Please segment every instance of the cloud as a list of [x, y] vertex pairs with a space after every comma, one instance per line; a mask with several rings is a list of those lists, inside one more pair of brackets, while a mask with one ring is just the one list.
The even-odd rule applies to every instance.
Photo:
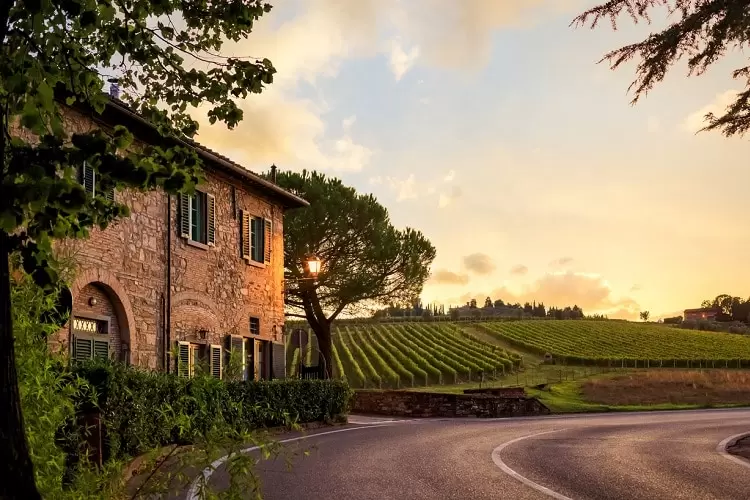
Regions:
[[343, 120], [342, 121], [342, 129], [346, 131], [350, 131], [352, 127], [356, 121], [356, 115], [351, 115], [353, 116], [348, 117]]
[[[198, 140], [250, 168], [265, 168], [273, 162], [282, 168], [345, 171], [358, 171], [367, 167], [376, 151], [375, 145], [362, 143], [352, 132], [353, 121], [338, 137], [323, 118], [331, 109], [316, 84], [321, 80], [336, 77], [344, 61], [386, 53], [395, 77], [400, 78], [418, 63], [433, 67], [476, 68], [487, 62], [491, 49], [493, 32], [505, 26], [517, 25], [522, 19], [537, 20], [530, 8], [546, 3], [556, 4], [567, 0], [530, 0], [522, 2], [486, 0], [409, 0], [310, 0], [305, 2], [283, 2], [260, 20], [249, 37], [237, 42], [227, 42], [222, 49], [223, 56], [270, 58], [277, 70], [273, 83], [260, 94], [252, 94], [239, 103], [244, 112], [244, 120], [231, 132], [221, 124], [210, 126], [203, 111], [195, 115], [201, 126]], [[312, 87], [314, 97], [299, 97], [302, 83]], [[390, 33], [390, 45], [379, 37], [384, 33]], [[442, 202], [449, 205], [449, 197]]]
[[431, 274], [430, 281], [432, 284], [453, 285], [464, 285], [468, 284], [469, 280], [468, 274], [462, 273], [461, 274], [446, 270], [439, 270]]
[[724, 114], [729, 106], [734, 102], [738, 94], [737, 90], [730, 89], [715, 96], [712, 102], [686, 117], [681, 126], [682, 130], [692, 133], [696, 133], [706, 126], [705, 116], [710, 113], [720, 116]]
[[550, 262], [550, 267], [563, 267], [568, 265], [572, 263], [574, 259], [571, 257], [561, 257]]
[[396, 38], [390, 42], [390, 68], [396, 80], [398, 81], [413, 67], [420, 55], [420, 48], [417, 46], [413, 46], [407, 53], [403, 47], [400, 38]]
[[340, 137], [331, 137], [327, 132], [326, 125], [320, 116], [325, 111], [318, 102], [302, 99], [287, 99], [282, 91], [270, 87], [260, 96], [242, 101], [240, 106], [244, 113], [244, 119], [233, 131], [229, 131], [222, 125], [210, 126], [202, 122], [197, 140], [246, 166], [278, 164], [281, 168], [300, 167], [319, 170], [360, 171], [368, 165], [373, 154], [372, 149], [355, 141], [350, 133], [353, 121]]
[[410, 174], [406, 179], [402, 179], [394, 177], [386, 177], [385, 181], [394, 192], [396, 192], [398, 201], [417, 198], [418, 194], [416, 190], [416, 178], [414, 174]]
[[457, 186], [453, 186], [448, 193], [440, 193], [438, 200], [438, 205], [440, 208], [444, 208], [452, 204], [462, 196], [463, 192], [461, 188]]
[[400, 2], [392, 14], [395, 26], [403, 33], [408, 33], [410, 39], [421, 48], [422, 60], [431, 66], [442, 68], [477, 68], [483, 66], [489, 60], [491, 53], [493, 32], [504, 27], [516, 26], [528, 20], [535, 20], [540, 17], [533, 12], [538, 6], [563, 5], [569, 0], [526, 0], [522, 1], [502, 0], [410, 0], [406, 2]]
[[494, 289], [490, 293], [466, 294], [450, 300], [448, 304], [463, 304], [472, 299], [482, 300], [489, 295], [493, 300], [498, 299], [513, 303], [542, 302], [548, 307], [553, 306], [561, 307], [577, 305], [583, 309], [585, 314], [599, 313], [607, 315], [611, 318], [630, 319], [637, 319], [641, 308], [636, 301], [628, 297], [615, 297], [608, 282], [601, 275], [567, 271], [548, 273], [536, 280], [523, 286], [518, 291], [505, 286]]
[[630, 289], [631, 294], [633, 292], [635, 292], [640, 291], [642, 288], [643, 287], [639, 284], [634, 284]]
[[526, 275], [528, 272], [528, 267], [524, 265], [517, 265], [510, 269], [510, 274], [519, 276]]
[[489, 255], [482, 253], [475, 253], [464, 257], [463, 260], [464, 267], [469, 271], [480, 275], [484, 275], [492, 273], [497, 268]]

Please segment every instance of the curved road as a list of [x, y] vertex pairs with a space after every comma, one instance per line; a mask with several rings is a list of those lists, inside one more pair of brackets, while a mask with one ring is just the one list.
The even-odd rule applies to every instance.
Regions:
[[[516, 499], [750, 499], [750, 465], [729, 460], [716, 451], [717, 444], [726, 438], [750, 430], [750, 410], [743, 409], [511, 419], [476, 420], [456, 419], [415, 420], [386, 423], [381, 420], [354, 416], [349, 420], [355, 422], [343, 428], [316, 431], [309, 438], [285, 444], [289, 451], [308, 449], [310, 456], [295, 458], [290, 472], [281, 460], [260, 463], [264, 499], [309, 499]], [[218, 472], [213, 480], [222, 481], [222, 472]]]

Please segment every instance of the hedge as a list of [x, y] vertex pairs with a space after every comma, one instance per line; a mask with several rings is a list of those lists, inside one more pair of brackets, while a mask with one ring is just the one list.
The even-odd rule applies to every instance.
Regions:
[[106, 442], [105, 455], [110, 458], [135, 456], [154, 448], [171, 444], [190, 444], [199, 436], [206, 436], [213, 432], [246, 432], [261, 428], [287, 425], [292, 422], [301, 423], [331, 420], [347, 412], [352, 392], [346, 383], [338, 380], [316, 380], [224, 381], [204, 376], [188, 379], [169, 374], [148, 372], [110, 362], [93, 362], [75, 367], [75, 373], [89, 382], [96, 391], [95, 403], [85, 402], [80, 405], [80, 412], [90, 411], [96, 405], [102, 415]]

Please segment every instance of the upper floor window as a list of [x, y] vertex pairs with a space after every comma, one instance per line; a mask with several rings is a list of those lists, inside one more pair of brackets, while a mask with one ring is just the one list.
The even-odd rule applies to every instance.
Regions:
[[250, 334], [255, 335], [259, 335], [260, 331], [260, 327], [259, 318], [255, 317], [250, 317]]
[[270, 264], [271, 260], [272, 238], [272, 221], [252, 215], [246, 211], [242, 211], [241, 224], [242, 234], [241, 238], [242, 242], [241, 248], [242, 256], [245, 260], [261, 263]]
[[195, 190], [192, 195], [184, 194], [180, 194], [180, 224], [181, 236], [191, 241], [206, 245], [215, 245], [215, 197], [202, 191]]
[[99, 181], [97, 172], [90, 166], [84, 163], [78, 170], [79, 181], [89, 195], [94, 196], [100, 195], [110, 201], [114, 201], [114, 189], [101, 190], [99, 186]]

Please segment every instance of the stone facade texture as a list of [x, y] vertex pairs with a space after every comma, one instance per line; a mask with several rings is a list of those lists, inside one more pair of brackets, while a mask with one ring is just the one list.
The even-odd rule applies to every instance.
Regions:
[[534, 397], [507, 397], [488, 394], [459, 394], [398, 391], [357, 390], [353, 399], [352, 412], [366, 414], [426, 418], [440, 417], [445, 418], [464, 417], [497, 418], [517, 416], [546, 415], [550, 413], [549, 409]]
[[[116, 191], [115, 198], [131, 207], [131, 217], [117, 221], [105, 230], [94, 229], [88, 239], [61, 242], [58, 246], [58, 255], [74, 263], [75, 275], [71, 288], [74, 304], [71, 317], [85, 313], [111, 316], [115, 326], [110, 332], [112, 356], [127, 357], [131, 364], [153, 369], [164, 369], [166, 356], [180, 340], [223, 345], [228, 334], [250, 337], [249, 317], [260, 318], [260, 332], [255, 338], [276, 343], [282, 342], [284, 318], [283, 299], [283, 207], [277, 198], [270, 197], [241, 178], [206, 166], [205, 181], [199, 188], [215, 197], [215, 246], [195, 246], [179, 235], [179, 198], [162, 192]], [[272, 221], [271, 264], [249, 263], [240, 256], [240, 209]], [[85, 131], [97, 125], [84, 115], [69, 109], [66, 115], [66, 123], [70, 132]], [[54, 340], [66, 348], [69, 338], [69, 325], [65, 326]], [[165, 343], [167, 308], [171, 305], [171, 323], [169, 345]], [[171, 265], [171, 304], [167, 301], [167, 267]], [[93, 308], [88, 300], [97, 298], [97, 305]]]

